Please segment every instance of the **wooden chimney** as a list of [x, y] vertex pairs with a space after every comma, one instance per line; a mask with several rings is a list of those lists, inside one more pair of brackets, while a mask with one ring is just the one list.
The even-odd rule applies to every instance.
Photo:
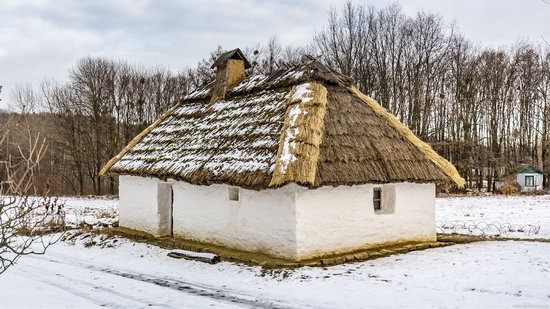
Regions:
[[211, 68], [216, 68], [216, 78], [211, 94], [210, 102], [216, 102], [224, 99], [227, 92], [233, 88], [236, 84], [244, 78], [245, 74], [245, 70], [251, 67], [251, 65], [244, 55], [241, 50], [237, 48], [222, 54], [214, 63]]

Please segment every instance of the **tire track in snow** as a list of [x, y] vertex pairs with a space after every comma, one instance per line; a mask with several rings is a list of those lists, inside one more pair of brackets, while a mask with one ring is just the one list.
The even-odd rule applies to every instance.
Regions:
[[[97, 297], [92, 293], [81, 291], [74, 287], [84, 284], [84, 282], [75, 280], [70, 277], [65, 276], [57, 272], [52, 271], [39, 267], [25, 265], [26, 269], [20, 271], [26, 274], [31, 274], [28, 278], [35, 281], [57, 288], [84, 299], [91, 301], [99, 306], [105, 306], [109, 308], [126, 308], [127, 306], [120, 305], [114, 302], [109, 301], [103, 297]], [[143, 300], [138, 299], [127, 295], [124, 295], [112, 289], [97, 286], [86, 282], [85, 284], [89, 287], [106, 292], [115, 296], [138, 303], [143, 303]], [[33, 271], [29, 273], [28, 269], [33, 269]], [[59, 280], [47, 279], [51, 277]], [[48, 276], [43, 275], [48, 273]], [[161, 305], [155, 304], [157, 306]]]
[[97, 269], [92, 266], [93, 269], [102, 272], [117, 275], [125, 278], [132, 279], [153, 284], [164, 287], [177, 290], [181, 292], [209, 298], [220, 301], [247, 306], [251, 308], [264, 308], [269, 309], [282, 308], [296, 308], [276, 300], [260, 299], [254, 296], [233, 291], [225, 291], [221, 289], [204, 285], [166, 278], [162, 278], [143, 274], [129, 273], [119, 271], [107, 268], [101, 268]]
[[[161, 287], [168, 288], [191, 295], [209, 298], [213, 300], [220, 301], [233, 305], [245, 306], [251, 308], [281, 309], [292, 308], [304, 308], [304, 306], [294, 306], [278, 300], [272, 300], [263, 298], [259, 298], [253, 295], [230, 289], [213, 287], [208, 285], [183, 281], [168, 277], [162, 277], [127, 271], [122, 271], [107, 267], [101, 267], [93, 265], [76, 262], [62, 261], [50, 258], [29, 256], [29, 257], [58, 264], [72, 266], [86, 269], [92, 271], [114, 275], [125, 278], [156, 285]], [[130, 300], [143, 302], [143, 300], [137, 299], [131, 296], [121, 294], [113, 290], [102, 287], [99, 288], [108, 290], [117, 296], [126, 297]], [[42, 267], [36, 269], [43, 271]], [[74, 295], [81, 296], [79, 293]], [[57, 275], [57, 272], [51, 272]], [[80, 283], [79, 282], [72, 280], [76, 283]]]

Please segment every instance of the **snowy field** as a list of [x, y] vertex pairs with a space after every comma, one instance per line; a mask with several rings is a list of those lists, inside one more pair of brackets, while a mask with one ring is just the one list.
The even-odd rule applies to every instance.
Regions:
[[550, 195], [534, 196], [498, 196], [464, 197], [452, 197], [436, 199], [437, 208], [436, 212], [438, 232], [457, 232], [465, 234], [477, 234], [498, 235], [506, 237], [529, 238], [543, 238], [550, 239]]
[[80, 198], [74, 197], [61, 197], [58, 201], [64, 204], [67, 224], [71, 226], [77, 226], [83, 222], [92, 225], [112, 225], [113, 223], [118, 221], [118, 199], [106, 197]]
[[[0, 277], [1, 308], [94, 308], [98, 307], [123, 308], [355, 308], [501, 308], [505, 307], [528, 308], [550, 308], [550, 243], [518, 241], [488, 241], [413, 252], [365, 262], [322, 268], [305, 267], [291, 271], [265, 272], [259, 267], [250, 267], [224, 262], [213, 265], [191, 261], [173, 259], [166, 256], [169, 251], [145, 244], [134, 243], [121, 238], [102, 240], [97, 237], [98, 246], [84, 247], [85, 240], [78, 240], [74, 243], [61, 242], [51, 247], [44, 256], [30, 256], [22, 258], [18, 264]], [[539, 238], [550, 238], [550, 198], [543, 197], [487, 197], [443, 198], [437, 200], [437, 221], [507, 222], [518, 225], [532, 224], [540, 226]], [[75, 220], [95, 221], [95, 209], [106, 218], [116, 218], [108, 213], [116, 210], [117, 199], [68, 199], [66, 206], [67, 214], [76, 208]], [[526, 234], [516, 232], [517, 236]]]
[[[456, 232], [464, 234], [469, 234], [523, 238], [550, 238], [550, 195], [538, 196], [500, 196], [463, 197], [436, 198], [436, 219], [439, 233], [451, 233]], [[76, 227], [83, 222], [89, 225], [98, 226], [109, 226], [116, 222], [118, 217], [118, 198], [84, 198], [64, 197], [59, 200], [65, 204], [66, 218], [68, 225]]]

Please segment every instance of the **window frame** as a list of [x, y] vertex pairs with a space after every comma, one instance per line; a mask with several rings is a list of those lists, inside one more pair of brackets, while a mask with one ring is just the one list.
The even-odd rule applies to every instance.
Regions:
[[229, 186], [228, 189], [228, 200], [235, 203], [240, 202], [240, 188], [236, 187]]
[[[382, 188], [380, 187], [374, 187], [373, 190], [373, 206], [375, 213], [379, 213], [383, 211], [382, 202]], [[377, 192], [378, 194], [378, 199], [377, 196]]]
[[[525, 175], [525, 180], [524, 178], [525, 183], [525, 187], [534, 187], [536, 186], [535, 181], [535, 176], [533, 175]], [[532, 180], [531, 181], [530, 184], [528, 184], [528, 179]]]
[[[385, 184], [383, 185], [373, 186], [372, 197], [372, 205], [375, 215], [390, 215], [396, 213], [396, 193], [397, 187], [393, 184]], [[375, 192], [379, 192], [379, 199], [377, 197]], [[379, 209], [376, 209], [377, 205], [379, 205]]]

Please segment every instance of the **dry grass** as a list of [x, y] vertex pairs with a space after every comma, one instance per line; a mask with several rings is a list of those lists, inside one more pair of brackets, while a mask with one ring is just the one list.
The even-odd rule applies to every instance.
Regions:
[[517, 181], [511, 181], [513, 182], [508, 182], [504, 183], [500, 190], [501, 193], [507, 195], [513, 195], [517, 194], [521, 191], [521, 187]]

